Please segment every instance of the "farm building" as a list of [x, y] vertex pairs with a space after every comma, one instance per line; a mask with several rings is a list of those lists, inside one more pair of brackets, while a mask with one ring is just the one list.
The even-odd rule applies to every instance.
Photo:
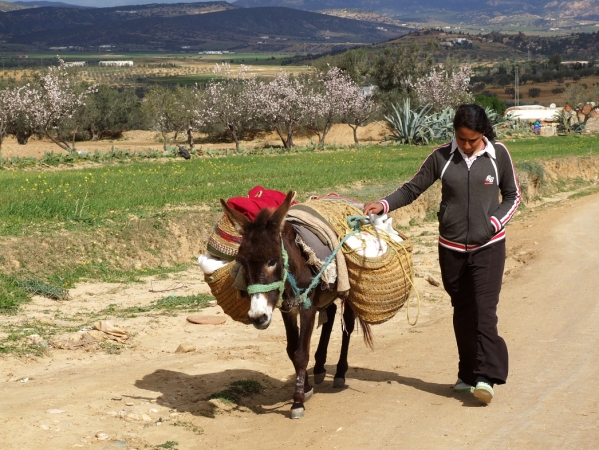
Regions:
[[85, 61], [81, 61], [77, 62], [65, 62], [65, 66], [68, 67], [80, 67], [87, 66], [87, 62]]
[[547, 107], [539, 105], [524, 105], [522, 106], [518, 106], [507, 108], [504, 115], [515, 119], [526, 120], [530, 122], [537, 120], [544, 122], [553, 122], [555, 114], [563, 109], [555, 106]]
[[104, 66], [109, 67], [107, 66], [119, 67], [132, 66], [134, 65], [133, 61], [100, 61], [98, 66]]

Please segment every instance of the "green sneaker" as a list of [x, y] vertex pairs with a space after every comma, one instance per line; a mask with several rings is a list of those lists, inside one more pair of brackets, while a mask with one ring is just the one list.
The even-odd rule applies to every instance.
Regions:
[[462, 380], [458, 378], [453, 388], [455, 393], [469, 393], [473, 391], [474, 387], [462, 381]]
[[473, 395], [483, 404], [489, 404], [493, 398], [494, 394], [493, 387], [489, 384], [485, 382], [479, 381], [473, 391]]

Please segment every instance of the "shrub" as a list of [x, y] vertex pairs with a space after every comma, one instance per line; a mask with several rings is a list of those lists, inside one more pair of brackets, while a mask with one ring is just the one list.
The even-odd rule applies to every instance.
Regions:
[[507, 107], [505, 102], [501, 100], [496, 96], [482, 95], [477, 95], [475, 98], [475, 103], [481, 106], [486, 109], [489, 108], [496, 112], [499, 116], [503, 116]]
[[541, 89], [539, 88], [530, 88], [528, 91], [528, 93], [531, 98], [534, 98], [539, 97], [541, 93]]

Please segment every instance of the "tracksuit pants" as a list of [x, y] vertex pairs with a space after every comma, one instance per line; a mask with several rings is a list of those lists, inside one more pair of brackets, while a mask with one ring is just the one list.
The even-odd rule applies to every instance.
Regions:
[[496, 384], [505, 384], [508, 373], [508, 351], [505, 341], [499, 336], [497, 327], [498, 319], [496, 314], [505, 263], [506, 249], [505, 239], [498, 242], [469, 253], [458, 252], [439, 246], [439, 260], [444, 288], [450, 296], [454, 308], [453, 325], [459, 354], [458, 377], [467, 384], [474, 385], [478, 377], [484, 377]]

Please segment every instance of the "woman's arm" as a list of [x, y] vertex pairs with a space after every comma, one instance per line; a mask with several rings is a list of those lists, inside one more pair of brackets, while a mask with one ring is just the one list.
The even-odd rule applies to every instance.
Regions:
[[439, 178], [439, 155], [438, 150], [443, 147], [439, 147], [432, 152], [424, 161], [417, 172], [412, 179], [393, 192], [386, 196], [378, 202], [383, 207], [381, 212], [386, 213], [410, 204], [414, 201]]

